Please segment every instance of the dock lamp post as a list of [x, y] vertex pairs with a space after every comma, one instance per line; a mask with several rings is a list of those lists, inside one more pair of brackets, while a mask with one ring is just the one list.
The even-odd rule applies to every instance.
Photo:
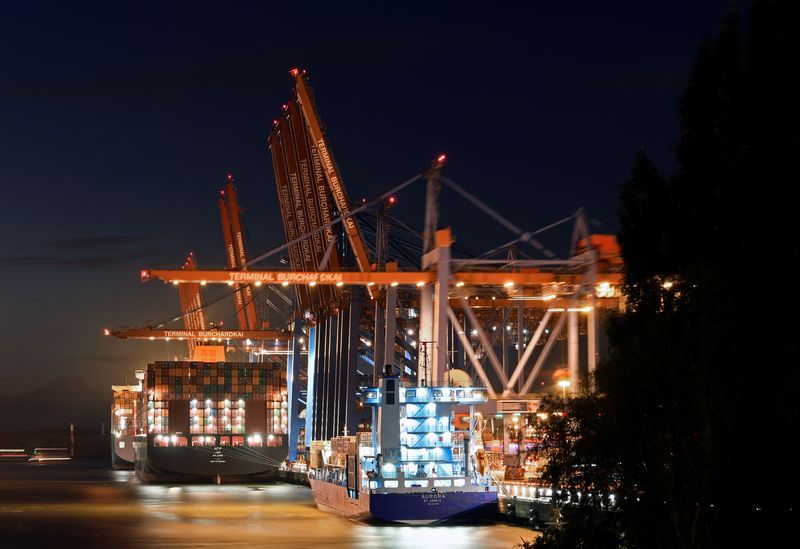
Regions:
[[571, 386], [571, 382], [568, 380], [562, 380], [558, 381], [557, 385], [562, 388], [563, 396], [564, 399], [566, 399], [566, 392], [567, 388]]

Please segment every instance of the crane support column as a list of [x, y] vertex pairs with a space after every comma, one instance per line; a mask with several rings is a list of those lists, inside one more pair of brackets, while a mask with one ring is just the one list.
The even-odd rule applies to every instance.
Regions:
[[437, 275], [435, 285], [435, 294], [433, 306], [434, 336], [431, 370], [431, 382], [436, 383], [442, 381], [444, 373], [447, 369], [447, 343], [450, 269], [449, 270], [450, 252], [450, 246], [453, 240], [450, 229], [436, 230], [436, 261]]
[[384, 363], [395, 365], [395, 351], [396, 329], [397, 322], [396, 317], [396, 312], [397, 292], [396, 288], [391, 286], [386, 288], [386, 298], [385, 313], [386, 317], [385, 324], [384, 353]]
[[[303, 332], [303, 324], [298, 314], [294, 322], [294, 326], [292, 344], [292, 351], [288, 358], [287, 366], [288, 401], [289, 411], [289, 438], [288, 445], [290, 461], [295, 461], [299, 439], [299, 378]], [[307, 419], [308, 415], [308, 397], [307, 399]]]
[[314, 429], [315, 425], [316, 404], [315, 400], [316, 390], [316, 372], [317, 360], [316, 356], [317, 342], [317, 328], [313, 325], [309, 327], [308, 341], [307, 374], [307, 386], [306, 417], [305, 422], [306, 426], [305, 437], [305, 444], [306, 448], [310, 447], [311, 443], [316, 434]]
[[568, 322], [568, 366], [571, 384], [570, 389], [573, 392], [577, 391], [579, 380], [579, 344], [578, 321], [578, 313], [574, 306], [566, 311]]
[[[385, 326], [384, 349], [384, 363], [395, 365], [395, 346], [397, 322], [396, 317], [397, 291], [396, 286], [390, 285], [386, 287], [385, 296]], [[389, 272], [397, 272], [397, 263], [388, 263], [385, 269]]]
[[385, 314], [384, 305], [378, 291], [375, 291], [379, 298], [375, 300], [374, 316], [375, 315], [374, 324], [373, 359], [374, 357], [373, 376], [373, 383], [377, 385], [381, 376], [383, 375], [384, 357], [385, 318]]
[[356, 399], [353, 395], [359, 382], [358, 364], [359, 360], [358, 346], [360, 338], [359, 322], [364, 300], [364, 290], [360, 288], [352, 288], [350, 292], [348, 326], [347, 351], [348, 384], [347, 389], [347, 414], [345, 420], [345, 424], [348, 434], [358, 432], [359, 414]]
[[433, 295], [434, 289], [432, 284], [426, 284], [420, 288], [420, 306], [418, 344], [418, 380], [424, 379], [427, 383], [431, 381], [429, 366], [431, 362], [430, 356], [433, 351], [432, 343], [433, 337]]

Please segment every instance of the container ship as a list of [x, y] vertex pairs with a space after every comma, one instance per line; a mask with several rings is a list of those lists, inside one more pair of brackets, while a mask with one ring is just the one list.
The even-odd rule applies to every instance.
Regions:
[[[497, 488], [491, 484], [489, 474], [476, 457], [481, 444], [477, 429], [475, 405], [487, 402], [484, 388], [459, 386], [403, 387], [399, 377], [385, 376], [378, 387], [364, 390], [364, 403], [373, 408], [373, 432], [312, 442], [309, 478], [315, 500], [320, 509], [356, 519], [422, 525], [481, 518], [497, 507]], [[458, 412], [458, 407], [468, 408], [469, 412]]]
[[[270, 479], [288, 455], [288, 403], [285, 365], [279, 362], [201, 362], [169, 361], [149, 364], [133, 410], [136, 434], [133, 443], [133, 460], [136, 476], [145, 482], [238, 482]], [[127, 445], [114, 451], [124, 459], [129, 455], [118, 450], [126, 450]]]
[[112, 385], [113, 398], [111, 409], [111, 449], [112, 465], [114, 469], [134, 469], [134, 453], [133, 444], [137, 431], [137, 416], [139, 409], [139, 402], [144, 376], [144, 370], [136, 370], [136, 377], [140, 383], [136, 385]]

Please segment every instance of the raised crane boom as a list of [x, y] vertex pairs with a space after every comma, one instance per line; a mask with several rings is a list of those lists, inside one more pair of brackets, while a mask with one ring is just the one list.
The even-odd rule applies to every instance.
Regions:
[[324, 175], [338, 210], [343, 219], [346, 232], [360, 272], [371, 272], [371, 266], [361, 233], [355, 218], [349, 214], [351, 210], [349, 197], [342, 181], [341, 175], [334, 161], [324, 135], [309, 92], [305, 82], [305, 72], [294, 68], [290, 72], [295, 79], [298, 104], [306, 122], [310, 140], [317, 150], [321, 161]]
[[[247, 259], [244, 247], [241, 217], [241, 210], [239, 206], [236, 191], [233, 185], [233, 177], [229, 175], [224, 189], [221, 190], [218, 205], [220, 210], [222, 229], [226, 247], [226, 255], [229, 268], [233, 270], [246, 271]], [[248, 285], [239, 286], [237, 283], [234, 287], [234, 294], [237, 318], [240, 330], [257, 330], [257, 320], [253, 298], [252, 288]]]

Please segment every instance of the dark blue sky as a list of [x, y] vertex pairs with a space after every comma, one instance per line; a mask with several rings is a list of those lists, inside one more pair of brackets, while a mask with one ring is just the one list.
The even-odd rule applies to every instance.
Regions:
[[[309, 69], [323, 120], [352, 197], [370, 196], [425, 169], [431, 158], [443, 150], [450, 156], [447, 175], [527, 229], [535, 229], [585, 206], [600, 231], [616, 231], [616, 195], [638, 147], [645, 146], [665, 172], [670, 170], [677, 131], [677, 103], [701, 36], [714, 34], [729, 1], [528, 3], [527, 8], [484, 3], [468, 10], [463, 3], [394, 3], [387, 7], [330, 3], [322, 9], [279, 11], [265, 3], [210, 4], [178, 3], [26, 4], [4, 6], [0, 20], [0, 179], [5, 193], [0, 205], [0, 395], [27, 392], [60, 376], [79, 378], [101, 392], [149, 359], [170, 358], [179, 351], [165, 343], [108, 341], [100, 337], [102, 327], [165, 319], [179, 311], [176, 293], [158, 283], [138, 284], [139, 267], [177, 264], [193, 249], [204, 266], [222, 265], [224, 256], [215, 199], [227, 173], [234, 174], [243, 205], [252, 255], [280, 243], [283, 237], [266, 139], [270, 125], [292, 86], [287, 70], [297, 65]], [[451, 192], [442, 195], [443, 222], [452, 225], [459, 243], [480, 252], [510, 237]], [[400, 196], [400, 214], [412, 225], [422, 225], [421, 189]]]

